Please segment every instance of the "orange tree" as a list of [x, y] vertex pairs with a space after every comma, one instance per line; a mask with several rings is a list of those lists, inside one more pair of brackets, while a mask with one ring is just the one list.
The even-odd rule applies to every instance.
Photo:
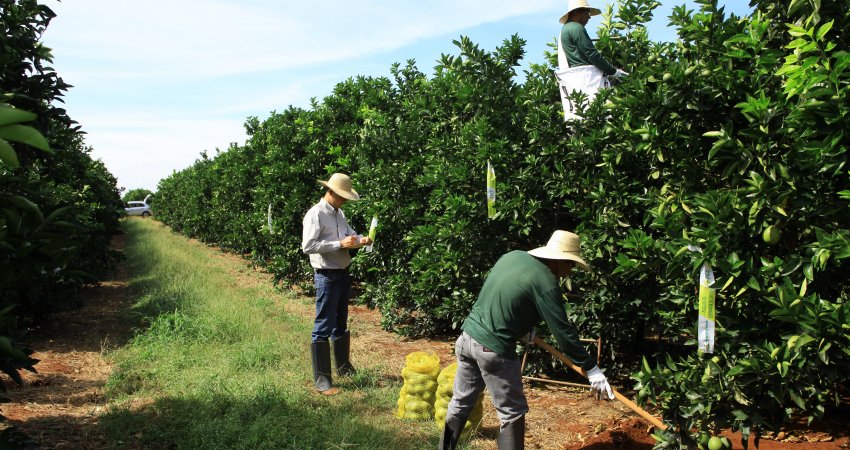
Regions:
[[57, 104], [68, 87], [50, 66], [52, 54], [39, 40], [54, 14], [49, 8], [34, 1], [0, 1], [0, 31], [4, 37], [0, 52], [0, 92], [3, 96], [0, 105], [0, 308], [16, 307], [15, 312], [30, 317], [43, 317], [67, 301], [81, 285], [96, 281], [107, 273], [114, 264], [115, 256], [109, 249], [109, 241], [118, 231], [121, 204], [114, 178], [100, 161], [92, 160], [76, 123]]
[[[632, 75], [585, 106], [585, 120], [564, 124], [550, 64], [530, 65], [521, 84], [515, 74], [524, 53], [523, 41], [514, 35], [490, 53], [461, 37], [457, 55], [442, 55], [432, 75], [421, 73], [413, 62], [393, 65], [390, 78], [353, 77], [339, 84], [325, 100], [246, 122], [250, 140], [160, 181], [158, 216], [176, 229], [249, 255], [286, 281], [308, 280], [310, 269], [299, 247], [302, 215], [322, 194], [316, 182], [335, 171], [349, 172], [366, 200], [345, 207], [355, 228], [364, 232], [370, 217], [377, 214], [381, 223], [375, 252], [356, 255], [353, 269], [364, 293], [359, 298], [380, 308], [386, 328], [413, 335], [454, 333], [466, 315], [490, 266], [506, 251], [541, 245], [555, 227], [577, 230], [583, 237], [586, 256], [595, 271], [577, 274], [567, 312], [587, 335], [600, 335], [612, 346], [604, 365], [635, 372], [638, 398], [658, 406], [674, 431], [656, 433], [660, 447], [695, 445], [693, 430], [708, 432], [730, 426], [745, 432], [774, 427], [794, 415], [807, 415], [814, 421], [836, 405], [839, 386], [846, 383], [850, 363], [845, 259], [849, 256], [846, 158], [847, 11], [841, 2], [754, 2], [750, 18], [728, 17], [714, 2], [703, 0], [695, 12], [679, 6], [670, 18], [680, 37], [675, 43], [651, 43], [644, 28], [658, 2], [629, 0], [604, 16], [596, 47]], [[718, 323], [716, 355], [697, 356], [694, 344], [698, 269], [710, 263], [718, 279]], [[496, 169], [498, 214], [488, 221], [484, 200], [484, 169], [489, 160]]]
[[151, 199], [148, 200], [149, 203], [152, 203], [153, 192], [147, 189], [141, 188], [137, 188], [129, 190], [122, 195], [122, 201], [126, 203], [126, 202], [131, 201], [143, 201], [146, 197], [151, 196]]
[[[698, 269], [707, 261], [718, 276], [718, 329], [715, 356], [660, 351], [654, 364], [648, 356], [636, 377], [639, 398], [662, 407], [665, 419], [675, 425], [667, 432], [656, 432], [660, 447], [695, 444], [690, 429], [707, 431], [729, 426], [742, 431], [745, 443], [753, 429], [774, 428], [791, 416], [804, 415], [815, 421], [839, 403], [839, 386], [846, 383], [850, 364], [846, 258], [850, 257], [847, 193], [848, 102], [847, 6], [840, 2], [753, 2], [756, 11], [747, 19], [727, 17], [712, 1], [701, 1], [697, 12], [678, 7], [670, 18], [680, 37], [675, 45], [650, 46], [635, 62], [616, 39], [601, 38], [600, 45], [630, 69], [633, 75], [590, 107], [589, 120], [576, 124], [570, 147], [597, 152], [586, 170], [589, 193], [582, 223], [599, 251], [594, 266], [607, 268], [614, 277], [598, 283], [618, 293], [591, 306], [612, 313], [616, 308], [634, 309], [645, 334], [653, 334], [672, 344], [693, 345]], [[622, 21], [605, 35], [614, 36], [632, 27]]]
[[[66, 306], [75, 291], [86, 283], [95, 282], [111, 269], [116, 257], [109, 249], [110, 238], [118, 232], [118, 219], [121, 205], [114, 179], [100, 162], [91, 159], [81, 137], [78, 127], [57, 104], [68, 87], [48, 65], [52, 57], [49, 50], [40, 43], [40, 37], [54, 15], [50, 9], [33, 1], [0, 1], [0, 34], [3, 38], [0, 48], [0, 371], [18, 383], [23, 383], [19, 371], [30, 370], [38, 362], [18, 340], [18, 319], [22, 317], [28, 321], [43, 319], [58, 308]], [[24, 448], [31, 444], [29, 437], [7, 426], [0, 434], [0, 446], [7, 448]], [[0, 401], [6, 401], [6, 382], [0, 384]]]

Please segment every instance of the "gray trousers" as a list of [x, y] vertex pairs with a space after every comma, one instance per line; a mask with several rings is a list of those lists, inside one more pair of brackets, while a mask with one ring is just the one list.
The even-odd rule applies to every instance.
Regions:
[[456, 341], [455, 353], [458, 361], [458, 367], [453, 386], [453, 395], [447, 409], [446, 421], [468, 417], [485, 386], [489, 391], [502, 428], [528, 413], [528, 405], [523, 391], [521, 373], [521, 361], [517, 358], [505, 358], [484, 347], [465, 332]]

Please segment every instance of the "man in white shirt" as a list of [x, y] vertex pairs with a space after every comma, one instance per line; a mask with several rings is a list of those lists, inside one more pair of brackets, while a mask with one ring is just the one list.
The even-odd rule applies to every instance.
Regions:
[[316, 314], [312, 336], [311, 352], [314, 382], [317, 390], [326, 394], [336, 393], [337, 389], [333, 387], [332, 382], [329, 340], [333, 341], [334, 357], [339, 375], [353, 374], [354, 369], [350, 362], [350, 334], [347, 328], [348, 308], [351, 292], [351, 284], [348, 271], [351, 258], [348, 250], [372, 244], [372, 239], [357, 234], [348, 224], [341, 208], [348, 200], [359, 200], [359, 195], [353, 190], [350, 176], [335, 172], [328, 181], [318, 182], [328, 188], [322, 199], [307, 212], [303, 220], [302, 251], [309, 255], [311, 265], [314, 269], [314, 278], [316, 293]]

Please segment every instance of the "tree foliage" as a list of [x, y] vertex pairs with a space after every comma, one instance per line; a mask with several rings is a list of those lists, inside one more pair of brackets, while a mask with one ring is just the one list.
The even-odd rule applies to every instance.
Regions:
[[51, 51], [39, 41], [54, 14], [49, 8], [30, 0], [10, 1], [0, 1], [0, 32], [3, 36], [0, 52], [0, 168], [0, 308], [15, 307], [14, 312], [32, 318], [41, 318], [70, 299], [74, 291], [84, 284], [96, 281], [114, 266], [115, 256], [109, 249], [110, 238], [117, 233], [121, 207], [115, 180], [102, 163], [91, 158], [79, 127], [59, 105], [63, 94], [69, 87], [49, 65], [52, 61]]
[[135, 188], [127, 191], [122, 197], [122, 202], [135, 201], [142, 201], [149, 196], [148, 203], [151, 204], [153, 203], [153, 192], [147, 189], [143, 188]]

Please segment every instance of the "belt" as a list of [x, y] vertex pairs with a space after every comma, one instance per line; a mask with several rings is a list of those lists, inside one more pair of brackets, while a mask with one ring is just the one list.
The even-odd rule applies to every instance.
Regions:
[[342, 269], [320, 269], [316, 268], [318, 269], [314, 269], [316, 273], [324, 275], [331, 274], [346, 273], [348, 272], [348, 268]]

